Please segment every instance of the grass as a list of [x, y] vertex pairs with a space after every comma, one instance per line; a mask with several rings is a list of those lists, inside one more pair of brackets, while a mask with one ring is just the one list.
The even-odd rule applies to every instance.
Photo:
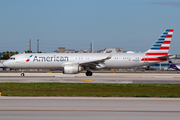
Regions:
[[96, 83], [0, 83], [0, 89], [2, 96], [85, 96], [104, 97], [180, 97], [180, 84], [116, 84]]

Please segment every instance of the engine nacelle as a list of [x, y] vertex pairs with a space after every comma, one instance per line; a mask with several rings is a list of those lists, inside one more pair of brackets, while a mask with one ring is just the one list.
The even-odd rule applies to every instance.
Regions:
[[81, 67], [78, 65], [65, 65], [64, 67], [63, 74], [76, 74], [84, 69], [81, 68], [83, 67]]

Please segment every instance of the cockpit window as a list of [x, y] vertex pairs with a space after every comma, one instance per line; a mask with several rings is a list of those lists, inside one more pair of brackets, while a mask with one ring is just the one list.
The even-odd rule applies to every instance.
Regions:
[[10, 57], [9, 60], [15, 60], [15, 58], [14, 57]]

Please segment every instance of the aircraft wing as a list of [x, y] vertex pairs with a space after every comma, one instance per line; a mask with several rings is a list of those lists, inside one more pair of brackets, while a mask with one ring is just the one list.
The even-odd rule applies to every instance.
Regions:
[[[115, 48], [110, 54], [110, 55], [105, 58], [100, 59], [91, 61], [79, 62], [79, 65], [83, 65], [81, 66], [84, 67], [88, 66], [92, 68], [97, 68], [95, 67], [100, 65], [98, 64], [103, 64], [106, 60], [111, 59], [113, 54], [115, 53]], [[104, 66], [99, 66], [102, 67]]]

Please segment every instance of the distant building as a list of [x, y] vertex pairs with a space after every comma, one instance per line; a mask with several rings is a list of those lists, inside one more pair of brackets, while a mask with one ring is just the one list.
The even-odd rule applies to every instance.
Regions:
[[84, 50], [78, 50], [77, 53], [84, 53]]
[[[88, 50], [76, 50], [78, 51], [74, 50], [68, 49], [70, 50], [67, 49], [66, 51], [65, 47], [59, 47], [58, 50], [55, 50], [54, 53], [110, 53], [115, 49], [111, 48], [107, 48], [103, 50], [92, 50], [94, 51]], [[118, 53], [127, 52], [125, 51], [121, 48], [116, 48], [116, 53]]]
[[76, 53], [76, 51], [74, 50], [65, 50], [65, 53]]
[[54, 53], [65, 53], [65, 47], [59, 47], [58, 50], [54, 51]]
[[[106, 48], [104, 51], [104, 53], [110, 53], [115, 49], [111, 48]], [[116, 49], [116, 53], [123, 53], [125, 51], [121, 48], [116, 48], [115, 51]]]
[[121, 48], [116, 48], [116, 53], [120, 53], [127, 52], [125, 51]]
[[176, 55], [176, 58], [179, 59], [180, 59], [180, 55]]

